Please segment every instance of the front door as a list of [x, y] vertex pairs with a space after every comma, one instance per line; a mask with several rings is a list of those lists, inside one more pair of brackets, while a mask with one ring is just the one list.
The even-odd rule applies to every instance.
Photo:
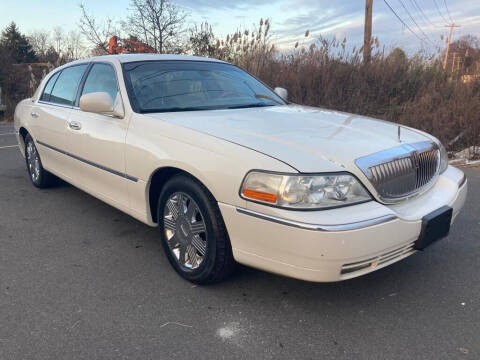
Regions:
[[[73, 178], [82, 188], [106, 200], [122, 207], [128, 206], [127, 183], [132, 180], [125, 175], [125, 140], [128, 124], [127, 118], [122, 119], [107, 115], [85, 112], [75, 107], [70, 115], [66, 133], [66, 149], [71, 155]], [[107, 92], [115, 101], [118, 91], [117, 75], [114, 68], [111, 64], [103, 63], [94, 63], [90, 68], [80, 93], [82, 95], [94, 92]]]

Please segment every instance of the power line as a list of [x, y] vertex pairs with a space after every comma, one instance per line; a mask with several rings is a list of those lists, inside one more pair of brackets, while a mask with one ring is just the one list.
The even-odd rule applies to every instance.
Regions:
[[431, 39], [428, 36], [421, 28], [415, 20], [406, 6], [402, 0], [399, 0], [400, 3], [407, 13], [410, 18], [416, 26], [420, 32], [424, 35], [425, 39], [429, 41], [432, 45], [435, 45]]
[[389, 8], [392, 12], [405, 27], [422, 42], [425, 41], [425, 40], [419, 37], [416, 32], [413, 31], [401, 18], [395, 11], [392, 7], [388, 2], [387, 0], [384, 0], [385, 3]]
[[444, 23], [448, 23], [448, 20], [445, 18], [440, 10], [440, 9], [436, 1], [437, 0], [433, 0], [434, 3], [437, 10], [439, 14], [443, 19], [446, 22]]
[[[413, 0], [409, 0], [410, 4], [414, 9], [414, 12], [418, 14], [420, 11], [415, 1]], [[423, 24], [426, 24], [426, 21], [424, 15], [420, 13], [421, 17], [420, 15]]]
[[448, 7], [447, 4], [446, 0], [444, 0], [445, 7], [447, 11], [448, 16], [451, 21], [452, 25], [454, 22], [452, 18]]
[[443, 27], [438, 25], [437, 25], [433, 23], [425, 13], [422, 8], [418, 3], [416, 0], [410, 0], [410, 1], [418, 10], [421, 14], [424, 19], [434, 27], [441, 28]]

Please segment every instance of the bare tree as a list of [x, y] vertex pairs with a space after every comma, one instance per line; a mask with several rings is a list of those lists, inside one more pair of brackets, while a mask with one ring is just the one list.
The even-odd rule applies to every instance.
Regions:
[[29, 35], [28, 39], [32, 47], [32, 48], [35, 52], [40, 58], [44, 57], [51, 44], [50, 43], [50, 33], [46, 31], [35, 31]]
[[80, 4], [79, 6], [82, 12], [82, 15], [79, 21], [79, 25], [81, 33], [86, 37], [89, 42], [93, 45], [97, 52], [103, 52], [104, 54], [108, 53], [108, 46], [109, 38], [114, 35], [118, 35], [115, 28], [113, 21], [109, 18], [102, 22], [96, 19], [94, 15], [90, 14], [84, 4]]
[[55, 46], [56, 52], [60, 54], [63, 43], [64, 37], [63, 29], [61, 27], [57, 26], [58, 27], [55, 27], [53, 31], [54, 35]]
[[68, 35], [64, 37], [64, 41], [62, 54], [66, 59], [66, 61], [70, 61], [78, 59], [84, 55], [85, 51], [85, 47], [82, 41], [81, 34], [73, 30], [68, 33]]
[[178, 43], [187, 15], [185, 12], [168, 0], [131, 0], [127, 25], [131, 34], [152, 47], [159, 53], [163, 53], [167, 51], [178, 51]]

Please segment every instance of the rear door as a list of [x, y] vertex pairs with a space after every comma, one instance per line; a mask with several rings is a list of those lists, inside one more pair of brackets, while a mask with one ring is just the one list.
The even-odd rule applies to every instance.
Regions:
[[[86, 189], [97, 194], [118, 205], [128, 206], [127, 184], [129, 180], [125, 173], [125, 140], [128, 124], [128, 118], [122, 119], [107, 115], [85, 112], [74, 106], [70, 116], [66, 136], [66, 150], [73, 155], [72, 162], [73, 177], [82, 181], [82, 186]], [[106, 92], [115, 100], [119, 91], [116, 71], [112, 63], [93, 63], [89, 69], [88, 73], [81, 87], [78, 98], [85, 94], [96, 92]]]
[[64, 153], [66, 145], [65, 140], [66, 127], [77, 93], [80, 82], [88, 64], [81, 64], [62, 69], [53, 74], [48, 81], [38, 101], [34, 103], [30, 115], [30, 129], [37, 144], [37, 148], [42, 159], [43, 166], [47, 169], [68, 177], [68, 161]]

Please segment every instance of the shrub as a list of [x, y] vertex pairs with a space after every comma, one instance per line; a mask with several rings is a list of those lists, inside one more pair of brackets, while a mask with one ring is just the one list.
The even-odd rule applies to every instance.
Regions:
[[380, 47], [376, 39], [373, 45], [373, 54], [371, 62], [364, 64], [361, 56], [362, 49], [347, 49], [346, 41], [319, 39], [307, 48], [296, 45], [294, 51], [279, 53], [271, 43], [269, 36], [269, 21], [261, 21], [259, 28], [251, 32], [238, 32], [217, 43], [216, 57], [233, 62], [254, 74], [272, 87], [279, 86], [285, 87], [289, 93], [289, 100], [295, 103], [332, 109], [380, 118], [420, 129], [433, 134], [452, 150], [478, 144], [480, 132], [480, 80], [463, 83], [461, 77], [444, 71], [439, 56], [427, 56], [419, 54], [408, 57], [402, 49], [396, 48], [389, 52]]

